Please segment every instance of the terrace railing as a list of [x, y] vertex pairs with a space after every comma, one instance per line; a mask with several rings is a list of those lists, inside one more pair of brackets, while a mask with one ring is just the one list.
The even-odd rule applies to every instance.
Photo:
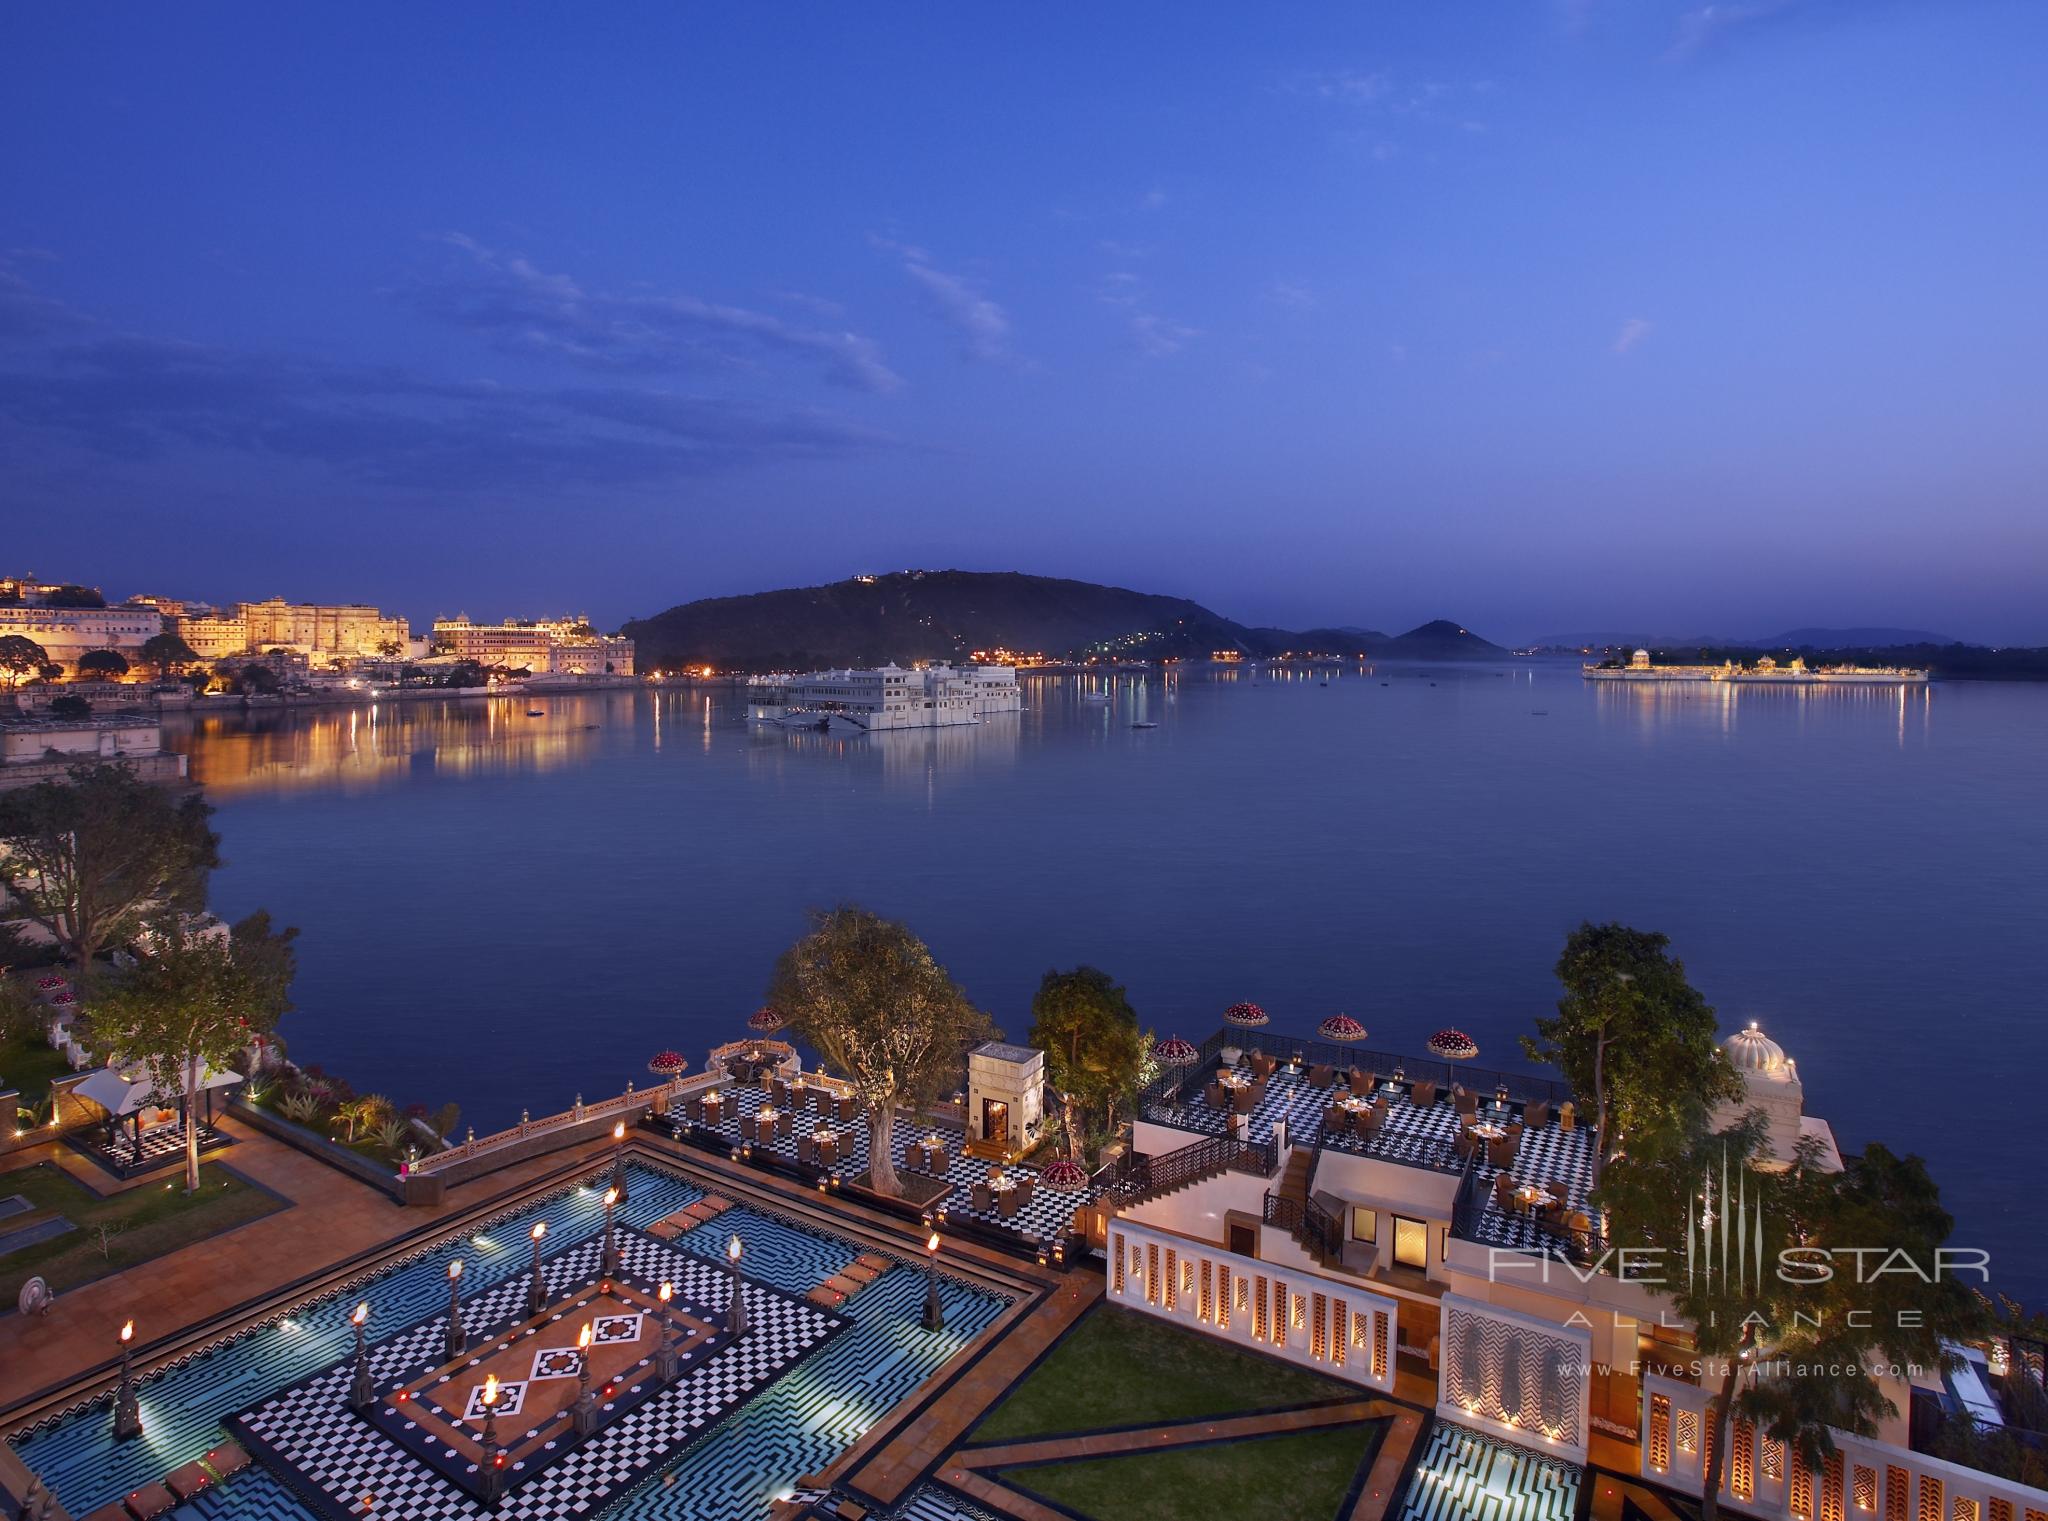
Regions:
[[1599, 1264], [1611, 1246], [1608, 1238], [1596, 1226], [1583, 1229], [1535, 1221], [1533, 1246], [1497, 1227], [1509, 1218], [1499, 1210], [1480, 1181], [1476, 1162], [1467, 1165], [1452, 1203], [1451, 1235], [1481, 1245], [1533, 1251], [1582, 1266]]
[[464, 1142], [404, 1166], [400, 1176], [426, 1177], [491, 1153], [522, 1145], [536, 1138], [567, 1131], [615, 1116], [629, 1120], [640, 1110], [664, 1111], [693, 1087], [710, 1086], [725, 1080], [723, 1073], [705, 1074], [637, 1090], [630, 1082], [623, 1094], [590, 1104], [580, 1101], [561, 1113], [534, 1119], [524, 1114], [517, 1125], [479, 1138], [472, 1130]]
[[[1267, 1179], [1278, 1167], [1278, 1144], [1272, 1139], [1254, 1141], [1212, 1135], [1170, 1152], [1150, 1155], [1127, 1154], [1097, 1175], [1097, 1182], [1113, 1190], [1120, 1204], [1131, 1205], [1160, 1196], [1223, 1171], [1237, 1171]], [[1117, 1175], [1106, 1180], [1104, 1175], [1113, 1171]]]
[[1304, 1201], [1298, 1201], [1268, 1192], [1264, 1195], [1263, 1216], [1265, 1223], [1287, 1230], [1327, 1265], [1341, 1264], [1345, 1243], [1344, 1221], [1312, 1197]]
[[1191, 1068], [1163, 1070], [1141, 1095], [1147, 1103], [1164, 1102], [1214, 1064], [1225, 1046], [1261, 1052], [1285, 1063], [1298, 1056], [1305, 1067], [1328, 1065], [1340, 1071], [1356, 1066], [1387, 1077], [1399, 1069], [1408, 1081], [1427, 1080], [1446, 1091], [1454, 1082], [1486, 1095], [1505, 1088], [1510, 1102], [1546, 1101], [1555, 1108], [1574, 1096], [1568, 1084], [1536, 1076], [1342, 1044], [1292, 1037], [1265, 1029], [1243, 1030], [1225, 1027], [1199, 1044], [1200, 1062]]

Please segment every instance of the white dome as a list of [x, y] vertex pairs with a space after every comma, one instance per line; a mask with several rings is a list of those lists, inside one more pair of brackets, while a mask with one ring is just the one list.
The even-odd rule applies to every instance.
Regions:
[[1740, 1072], [1777, 1074], [1786, 1070], [1788, 1061], [1782, 1048], [1762, 1033], [1754, 1020], [1747, 1027], [1724, 1040], [1723, 1046], [1735, 1068]]

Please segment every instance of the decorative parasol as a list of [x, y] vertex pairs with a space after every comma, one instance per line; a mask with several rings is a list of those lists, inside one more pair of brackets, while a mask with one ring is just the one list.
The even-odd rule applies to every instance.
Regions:
[[1039, 1179], [1049, 1189], [1066, 1192], [1083, 1190], [1088, 1186], [1088, 1175], [1083, 1167], [1071, 1158], [1057, 1158], [1039, 1171]]
[[[1161, 1066], [1171, 1068], [1184, 1075], [1186, 1069], [1200, 1063], [1201, 1057], [1198, 1048], [1178, 1036], [1171, 1036], [1155, 1043], [1150, 1053], [1153, 1060]], [[1183, 1076], [1176, 1076], [1175, 1101], [1178, 1103]]]
[[1318, 1028], [1318, 1035], [1324, 1040], [1343, 1043], [1349, 1043], [1366, 1039], [1368, 1032], [1365, 1027], [1357, 1021], [1344, 1014], [1336, 1014], [1323, 1021]]
[[1226, 1023], [1236, 1027], [1248, 1029], [1266, 1025], [1270, 1018], [1258, 1004], [1246, 1001], [1232, 1004], [1224, 1012], [1223, 1017]]
[[1476, 1058], [1479, 1054], [1479, 1048], [1469, 1035], [1456, 1028], [1441, 1030], [1427, 1040], [1427, 1047], [1432, 1055], [1446, 1060], [1459, 1061]]
[[672, 1078], [683, 1072], [688, 1067], [687, 1059], [679, 1052], [672, 1050], [661, 1050], [648, 1061], [648, 1069], [652, 1074], [665, 1078]]
[[787, 1027], [788, 1021], [779, 1011], [770, 1006], [763, 1006], [748, 1017], [746, 1022], [749, 1029], [759, 1034], [770, 1035], [778, 1033]]

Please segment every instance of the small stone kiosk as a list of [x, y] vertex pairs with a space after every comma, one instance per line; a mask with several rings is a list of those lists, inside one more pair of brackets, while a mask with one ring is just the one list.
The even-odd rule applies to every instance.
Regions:
[[970, 1154], [1011, 1159], [1021, 1154], [1037, 1141], [1043, 1121], [1044, 1053], [1036, 1048], [991, 1041], [973, 1048], [968, 1059], [967, 1134]]

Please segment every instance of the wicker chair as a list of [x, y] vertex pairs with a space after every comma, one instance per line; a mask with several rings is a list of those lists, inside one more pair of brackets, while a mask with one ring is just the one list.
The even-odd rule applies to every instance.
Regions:
[[1415, 1083], [1411, 1089], [1411, 1103], [1418, 1108], [1429, 1108], [1436, 1102], [1438, 1091], [1436, 1082], [1423, 1080]]
[[1540, 1129], [1547, 1124], [1550, 1116], [1549, 1105], [1546, 1100], [1534, 1100], [1525, 1105], [1523, 1113], [1523, 1122], [1529, 1129]]

